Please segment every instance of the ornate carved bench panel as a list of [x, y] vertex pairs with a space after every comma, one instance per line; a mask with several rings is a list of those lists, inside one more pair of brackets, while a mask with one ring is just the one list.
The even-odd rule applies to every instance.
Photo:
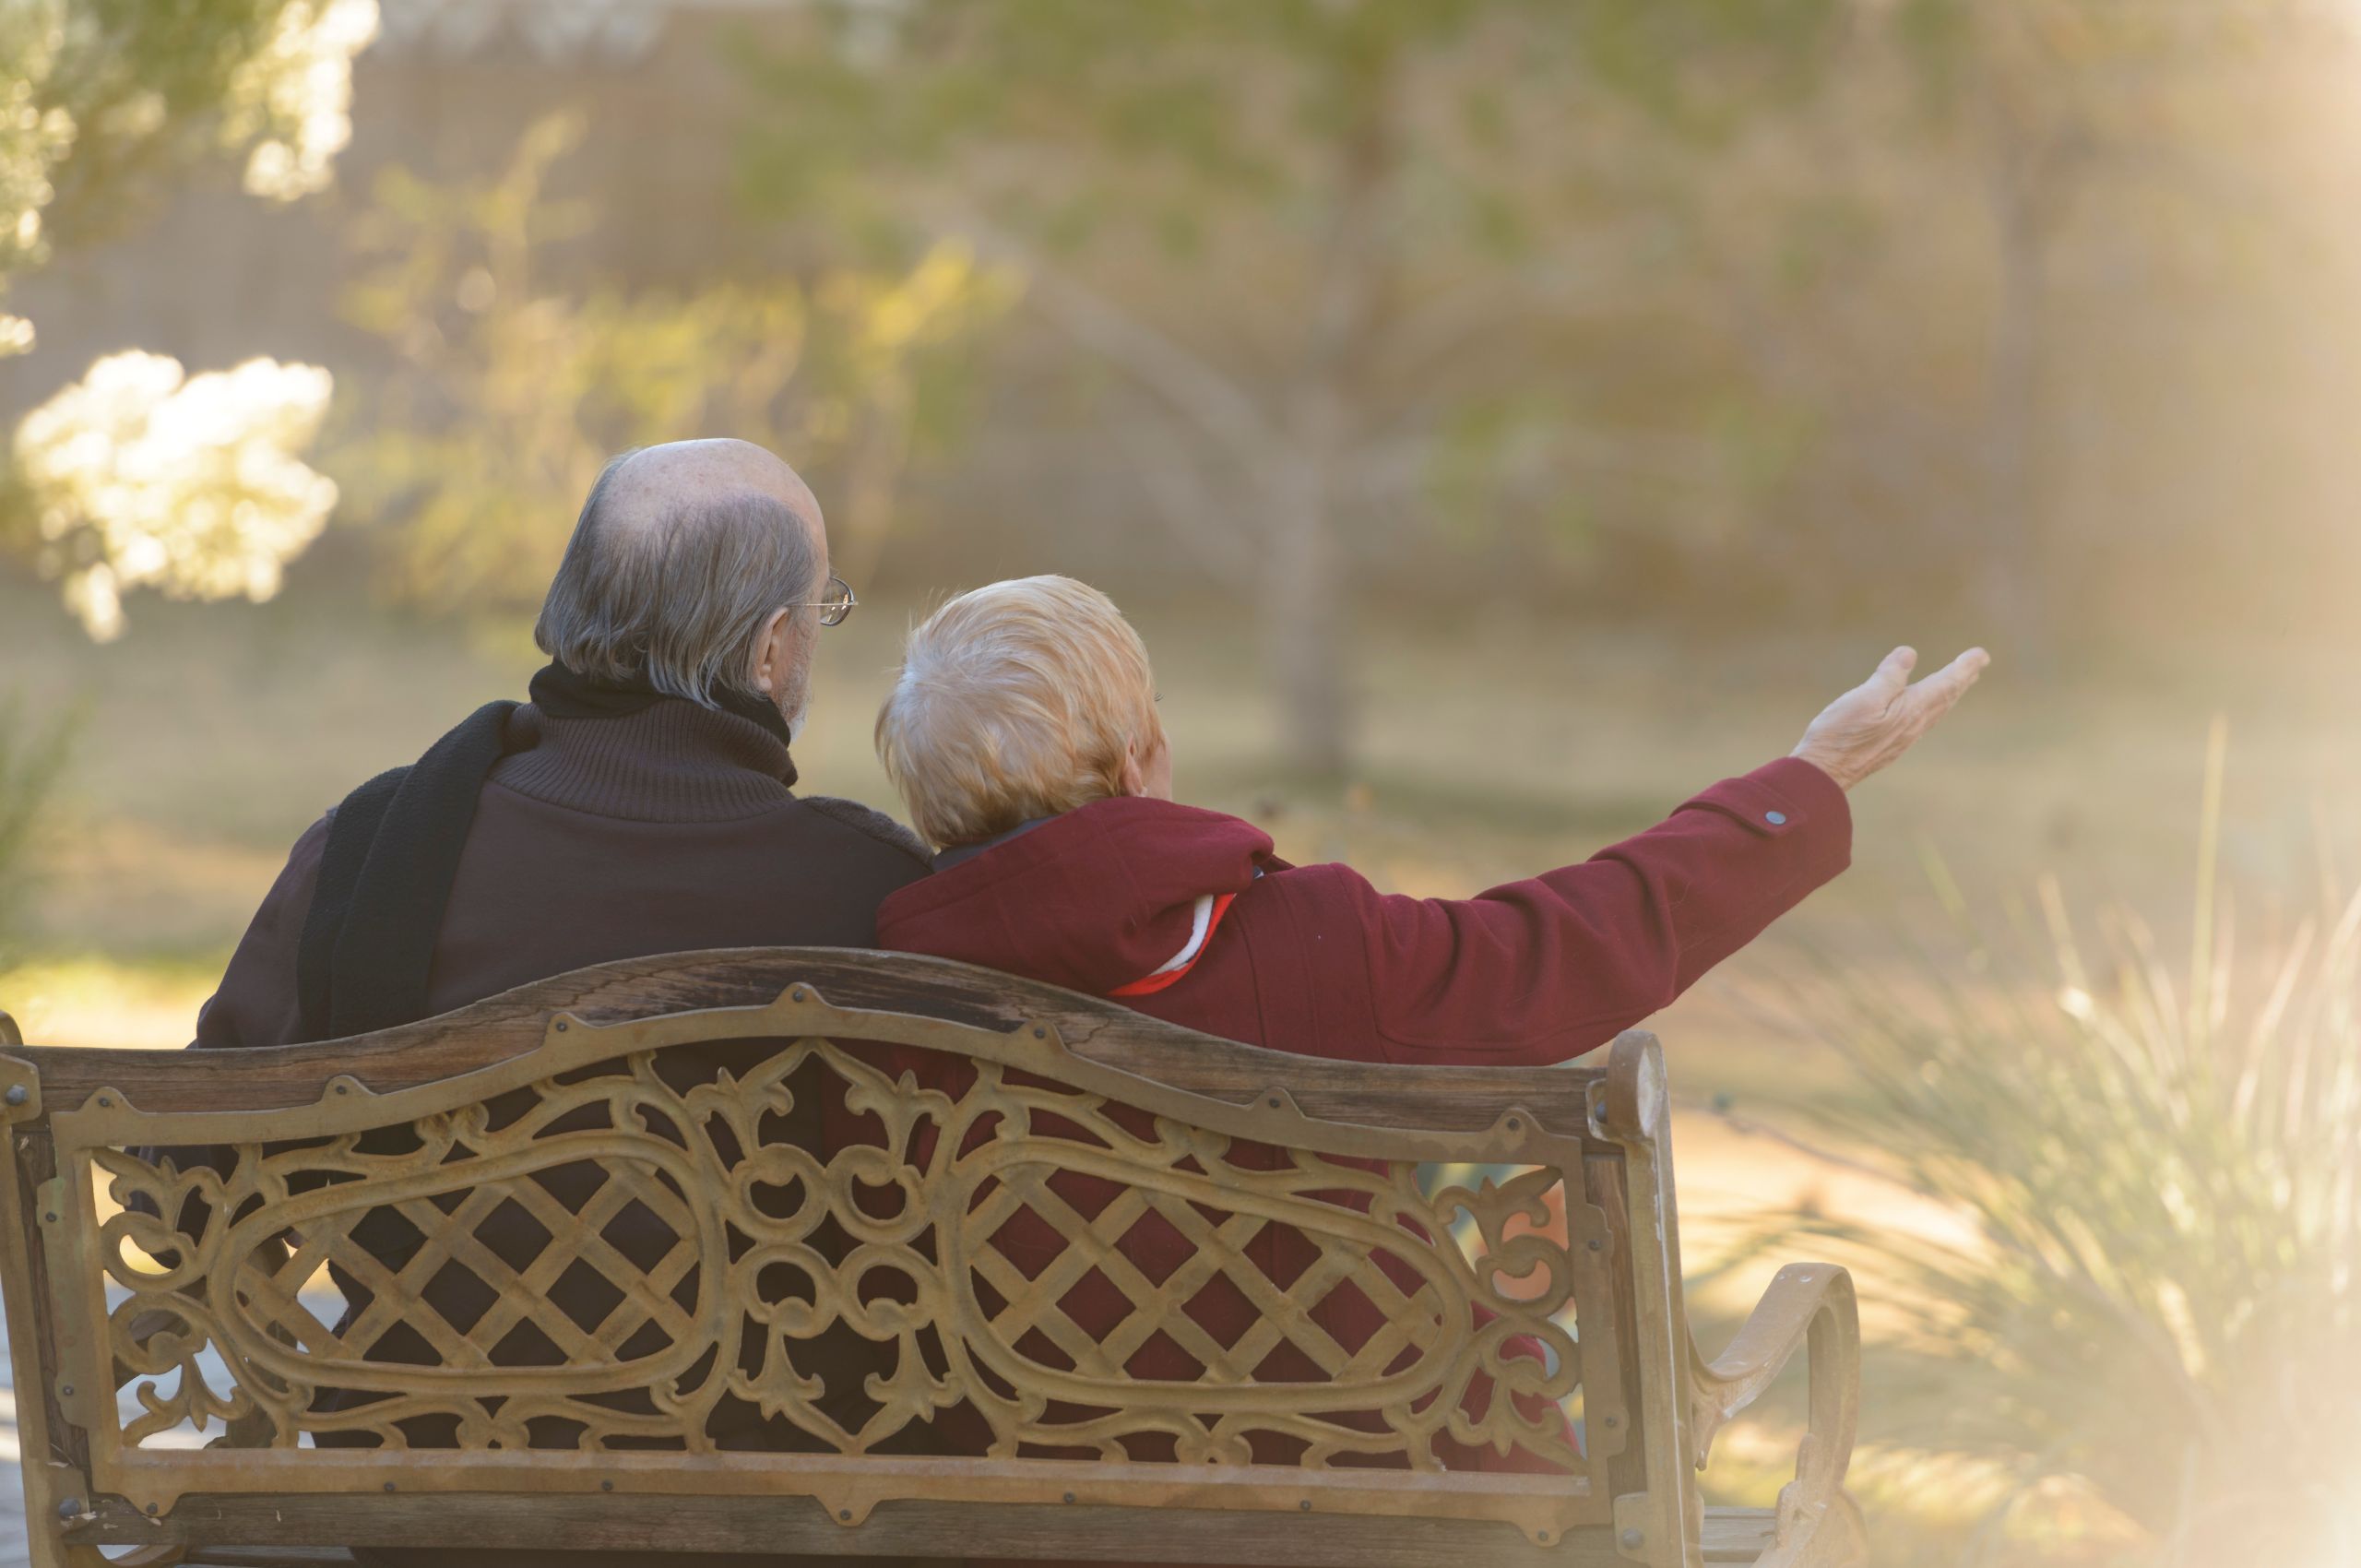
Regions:
[[[1008, 1009], [842, 1004], [841, 975], [782, 953], [694, 993], [770, 999], [652, 1013], [591, 992], [570, 1006], [495, 1004], [439, 1024], [444, 1069], [361, 1040], [300, 1099], [259, 1075], [242, 1101], [174, 1104], [192, 1064], [124, 1058], [118, 1076], [72, 1090], [45, 1063], [47, 1146], [15, 1174], [40, 1179], [41, 1245], [55, 1326], [55, 1410], [91, 1489], [166, 1520], [183, 1497], [394, 1491], [807, 1495], [848, 1528], [888, 1501], [1152, 1506], [1499, 1522], [1538, 1547], [1614, 1517], [1609, 1475], [1633, 1435], [1614, 1295], [1619, 1241], [1585, 1194], [1584, 1163], [1621, 1158], [1589, 1135], [1595, 1074], [1499, 1073], [1472, 1099], [1466, 1075], [1311, 1062], [1209, 1040], [991, 976]], [[1453, 1163], [1491, 1173], [1465, 1185], [1435, 1178]]]

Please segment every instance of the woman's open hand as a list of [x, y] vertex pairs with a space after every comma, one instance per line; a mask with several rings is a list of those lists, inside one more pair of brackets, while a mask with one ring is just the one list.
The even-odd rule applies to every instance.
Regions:
[[1792, 754], [1815, 765], [1846, 790], [1896, 760], [1976, 682], [1990, 660], [1983, 647], [1971, 647], [1940, 671], [1914, 685], [1908, 680], [1917, 658], [1915, 649], [1904, 646], [1888, 654], [1868, 682], [1837, 698], [1814, 719]]

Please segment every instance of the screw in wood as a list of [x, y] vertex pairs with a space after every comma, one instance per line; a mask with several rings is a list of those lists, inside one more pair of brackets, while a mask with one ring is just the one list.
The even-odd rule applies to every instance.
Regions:
[[1622, 1549], [1629, 1550], [1638, 1550], [1643, 1546], [1645, 1538], [1643, 1532], [1635, 1527], [1628, 1527], [1621, 1532], [1619, 1538]]
[[67, 1498], [57, 1503], [56, 1512], [61, 1520], [71, 1521], [79, 1517], [85, 1507], [83, 1500], [77, 1498]]
[[21, 1084], [12, 1084], [6, 1089], [4, 1098], [6, 1104], [13, 1107], [24, 1105], [30, 1098], [27, 1087]]

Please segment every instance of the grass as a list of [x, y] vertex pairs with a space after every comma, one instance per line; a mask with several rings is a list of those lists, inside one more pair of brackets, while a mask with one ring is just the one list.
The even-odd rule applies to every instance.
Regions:
[[34, 1044], [66, 1043], [97, 1048], [170, 1048], [188, 1043], [199, 1008], [212, 991], [229, 955], [215, 956], [127, 962], [102, 955], [36, 956], [0, 971], [0, 1000]]
[[69, 751], [72, 731], [71, 719], [61, 718], [43, 722], [29, 719], [18, 696], [0, 695], [0, 954], [5, 952], [31, 894], [50, 802]]

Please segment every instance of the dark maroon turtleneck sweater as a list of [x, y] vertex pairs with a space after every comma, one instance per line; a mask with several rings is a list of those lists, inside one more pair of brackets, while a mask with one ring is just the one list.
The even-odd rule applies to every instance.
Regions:
[[[670, 698], [629, 717], [553, 719], [527, 705], [509, 719], [511, 751], [486, 780], [440, 929], [429, 986], [432, 1010], [444, 1012], [516, 986], [599, 962], [711, 947], [759, 945], [873, 945], [875, 909], [887, 895], [926, 874], [930, 861], [919, 841], [890, 819], [849, 801], [794, 795], [788, 747], [750, 720]], [[270, 1046], [301, 1039], [295, 961], [330, 821], [325, 816], [301, 837], [197, 1021], [197, 1047]]]

